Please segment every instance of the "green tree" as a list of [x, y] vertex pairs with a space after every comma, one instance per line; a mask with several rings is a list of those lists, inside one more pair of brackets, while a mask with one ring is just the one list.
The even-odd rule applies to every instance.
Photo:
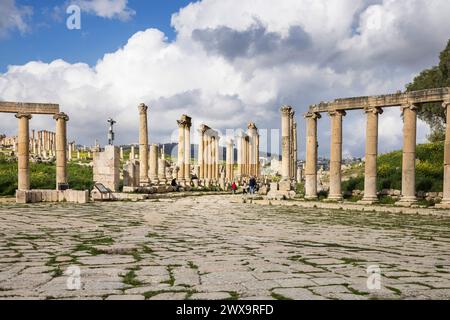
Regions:
[[[410, 83], [406, 87], [408, 91], [412, 91], [450, 86], [450, 39], [445, 49], [441, 52], [439, 65], [423, 71]], [[424, 104], [418, 113], [418, 117], [429, 125], [432, 133], [427, 138], [432, 142], [445, 140], [445, 112], [439, 103], [430, 103], [428, 104]]]

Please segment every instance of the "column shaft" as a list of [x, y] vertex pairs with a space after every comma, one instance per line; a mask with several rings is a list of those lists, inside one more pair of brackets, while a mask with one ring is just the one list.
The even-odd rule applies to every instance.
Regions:
[[280, 111], [281, 111], [281, 116], [282, 146], [282, 164], [281, 173], [283, 181], [289, 181], [290, 179], [290, 136], [291, 132], [290, 127], [290, 116], [292, 108], [288, 106], [283, 106]]
[[141, 104], [138, 108], [139, 108], [140, 121], [139, 136], [139, 156], [140, 168], [139, 166], [140, 172], [140, 184], [145, 185], [149, 183], [148, 170], [148, 131], [147, 112], [148, 108], [145, 104]]
[[441, 203], [442, 204], [450, 207], [450, 101], [448, 102], [444, 102], [443, 106], [446, 111], [446, 133], [445, 137], [444, 158], [444, 170], [443, 193], [443, 199]]
[[400, 202], [411, 204], [417, 201], [415, 193], [415, 172], [416, 150], [416, 135], [417, 113], [417, 105], [407, 105], [402, 107], [404, 124], [403, 131], [404, 139], [403, 146], [402, 169], [402, 194]]
[[56, 121], [56, 187], [58, 191], [59, 185], [68, 183], [67, 172], [67, 156], [66, 152], [67, 138], [67, 129], [66, 124], [69, 118], [65, 113], [60, 113], [53, 116]]
[[329, 195], [328, 199], [337, 201], [342, 200], [341, 172], [342, 156], [342, 119], [345, 115], [345, 111], [334, 111], [330, 112], [331, 120], [331, 139], [330, 162], [330, 188]]
[[310, 113], [305, 116], [307, 120], [307, 127], [306, 150], [306, 157], [305, 180], [305, 199], [317, 199], [317, 119], [321, 118], [320, 114]]
[[378, 200], [377, 195], [377, 166], [378, 144], [378, 115], [384, 112], [379, 108], [370, 108], [365, 111], [367, 116], [366, 131], [366, 140], [365, 163], [364, 195], [363, 200], [365, 202], [375, 202]]
[[17, 113], [15, 117], [19, 119], [18, 122], [18, 190], [30, 190], [29, 162], [29, 121], [31, 118], [30, 114]]

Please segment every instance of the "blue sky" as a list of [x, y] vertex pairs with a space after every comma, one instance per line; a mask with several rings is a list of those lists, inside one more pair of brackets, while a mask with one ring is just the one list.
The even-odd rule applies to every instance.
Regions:
[[[187, 0], [128, 0], [128, 6], [136, 12], [128, 21], [104, 18], [91, 14], [82, 13], [82, 30], [67, 30], [66, 25], [66, 20], [68, 16], [65, 12], [66, 0], [18, 0], [15, 5], [32, 7], [33, 13], [29, 19], [29, 28], [25, 33], [15, 29], [5, 37], [0, 39], [0, 73], [5, 73], [8, 65], [21, 65], [34, 60], [49, 62], [59, 58], [71, 63], [84, 62], [92, 66], [106, 53], [115, 51], [126, 43], [130, 36], [139, 31], [149, 28], [157, 28], [165, 33], [169, 41], [174, 39], [175, 33], [170, 24], [171, 20], [171, 15], [191, 2]], [[60, 8], [59, 14], [55, 15], [55, 6]]]

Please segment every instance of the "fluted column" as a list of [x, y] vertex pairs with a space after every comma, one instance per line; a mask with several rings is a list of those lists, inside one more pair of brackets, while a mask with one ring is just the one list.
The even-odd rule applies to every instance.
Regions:
[[59, 185], [68, 183], [67, 172], [67, 156], [66, 152], [67, 140], [67, 122], [70, 118], [64, 113], [58, 113], [53, 117], [56, 121], [56, 187], [58, 191]]
[[379, 114], [383, 114], [383, 110], [381, 108], [373, 107], [365, 110], [367, 118], [366, 131], [366, 140], [365, 163], [364, 188], [364, 195], [362, 202], [372, 203], [378, 201], [377, 192], [377, 166], [378, 144], [378, 120]]
[[15, 115], [18, 120], [18, 190], [30, 190], [29, 160], [29, 120], [33, 117], [29, 114], [19, 113]]
[[328, 199], [331, 200], [335, 200], [339, 201], [343, 199], [342, 195], [341, 176], [342, 152], [342, 118], [346, 115], [345, 111], [340, 110], [336, 110], [329, 113], [331, 120], [331, 139], [330, 162], [330, 187]]
[[450, 101], [443, 102], [443, 107], [446, 113], [446, 133], [445, 137], [444, 158], [444, 169], [443, 190], [443, 199], [440, 206], [448, 208], [450, 207]]
[[260, 136], [257, 132], [256, 139], [256, 145], [255, 147], [256, 151], [255, 158], [256, 156], [255, 172], [255, 176], [258, 177], [260, 176], [260, 164], [259, 159], [260, 141]]
[[306, 157], [305, 180], [305, 199], [317, 199], [317, 134], [317, 119], [321, 119], [321, 115], [318, 113], [308, 113], [304, 116], [307, 120], [307, 129], [306, 152]]
[[282, 106], [280, 110], [281, 112], [281, 119], [282, 141], [282, 165], [281, 171], [283, 181], [289, 181], [290, 179], [290, 137], [291, 133], [290, 126], [290, 115], [293, 109], [289, 106]]
[[417, 115], [418, 106], [413, 104], [402, 106], [403, 118], [403, 146], [402, 169], [402, 195], [399, 204], [408, 205], [415, 203], [417, 200], [415, 192], [415, 173], [416, 151], [416, 137]]
[[289, 115], [289, 130], [290, 134], [289, 145], [289, 158], [290, 160], [289, 165], [290, 163], [289, 170], [289, 176], [291, 180], [294, 178], [294, 129], [293, 131], [294, 125], [294, 121], [295, 111], [293, 110], [292, 109]]
[[184, 136], [184, 180], [189, 181], [191, 180], [191, 166], [190, 162], [191, 158], [191, 148], [190, 133], [190, 129], [192, 125], [191, 118], [183, 114], [183, 118], [185, 122], [184, 131], [185, 129]]
[[148, 130], [147, 113], [148, 107], [144, 103], [138, 106], [140, 118], [139, 139], [139, 155], [140, 167], [139, 165], [140, 173], [140, 185], [149, 185], [148, 168]]

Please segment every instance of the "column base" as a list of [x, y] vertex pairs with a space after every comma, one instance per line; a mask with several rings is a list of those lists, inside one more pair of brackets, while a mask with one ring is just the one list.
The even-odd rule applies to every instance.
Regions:
[[307, 195], [303, 198], [306, 200], [318, 200], [318, 196], [316, 195]]
[[374, 204], [379, 202], [379, 201], [378, 197], [374, 196], [369, 196], [371, 197], [362, 197], [364, 198], [356, 202], [359, 204], [365, 204], [369, 205]]
[[417, 198], [415, 197], [402, 197], [400, 200], [395, 203], [395, 205], [404, 207], [408, 207], [417, 204]]
[[443, 199], [441, 203], [435, 205], [435, 208], [440, 209], [450, 209], [450, 199]]
[[343, 201], [343, 196], [341, 195], [329, 195], [327, 199], [323, 200], [326, 201]]

